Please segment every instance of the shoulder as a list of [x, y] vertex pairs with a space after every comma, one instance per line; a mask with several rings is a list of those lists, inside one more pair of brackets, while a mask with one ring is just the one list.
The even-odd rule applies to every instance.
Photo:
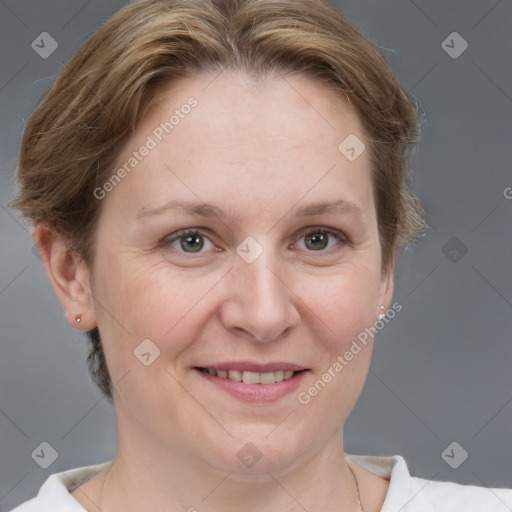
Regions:
[[26, 501], [9, 512], [85, 512], [85, 510], [69, 492], [87, 481], [101, 471], [104, 467], [110, 463], [109, 462], [71, 469], [50, 475], [40, 488], [37, 496]]
[[388, 457], [346, 454], [347, 457], [371, 472], [389, 480], [389, 487], [381, 511], [383, 512], [512, 512], [512, 489], [484, 487], [460, 484], [453, 482], [430, 480], [412, 476], [408, 469], [405, 459], [398, 455]]
[[10, 511], [13, 512], [41, 512], [40, 503], [37, 497], [35, 497], [23, 503]]
[[464, 485], [453, 482], [429, 480], [415, 477], [410, 477], [409, 496], [410, 504], [404, 511], [428, 512], [432, 511], [455, 512], [510, 512], [512, 508], [512, 489], [483, 487], [472, 485]]

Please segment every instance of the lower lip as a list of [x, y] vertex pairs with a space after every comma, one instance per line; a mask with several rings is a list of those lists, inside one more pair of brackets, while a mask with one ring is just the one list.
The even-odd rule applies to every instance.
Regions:
[[222, 378], [217, 376], [213, 376], [208, 373], [201, 370], [195, 369], [200, 375], [208, 381], [230, 393], [241, 400], [252, 402], [274, 402], [291, 393], [297, 390], [307, 371], [301, 371], [294, 374], [291, 378], [272, 384], [247, 384], [227, 378]]

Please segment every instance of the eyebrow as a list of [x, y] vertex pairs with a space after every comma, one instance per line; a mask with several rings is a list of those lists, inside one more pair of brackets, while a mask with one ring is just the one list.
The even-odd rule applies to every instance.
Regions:
[[[150, 210], [146, 210], [142, 209], [135, 219], [160, 215], [169, 211], [175, 211], [194, 216], [206, 218], [217, 217], [223, 221], [230, 221], [236, 223], [238, 217], [230, 211], [226, 212], [217, 206], [207, 203], [201, 203], [172, 200], [160, 207]], [[302, 217], [329, 214], [355, 214], [359, 216], [364, 216], [364, 212], [359, 206], [352, 202], [344, 199], [340, 199], [335, 201], [325, 201], [309, 204], [296, 209], [295, 214], [298, 217]]]

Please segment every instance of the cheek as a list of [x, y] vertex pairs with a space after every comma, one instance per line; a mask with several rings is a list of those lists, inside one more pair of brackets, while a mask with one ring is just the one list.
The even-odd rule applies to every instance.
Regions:
[[316, 325], [315, 339], [322, 341], [330, 353], [342, 351], [362, 332], [376, 321], [376, 304], [379, 288], [379, 276], [375, 269], [363, 265], [356, 267], [345, 267], [332, 275], [314, 279], [310, 277], [302, 280], [300, 296], [305, 305], [304, 314], [312, 314], [310, 325]]
[[[133, 408], [139, 408], [138, 415], [145, 417], [145, 403], [159, 403], [163, 406], [171, 402], [176, 403], [183, 399], [173, 377], [180, 378], [176, 367], [181, 361], [180, 354], [185, 351], [198, 339], [207, 319], [203, 303], [208, 303], [208, 292], [218, 280], [213, 274], [201, 276], [170, 268], [168, 263], [147, 266], [133, 258], [119, 258], [115, 265], [98, 265], [97, 281], [99, 294], [97, 304], [98, 320], [109, 371], [114, 383], [119, 382], [118, 391]], [[162, 415], [167, 414], [162, 407]], [[144, 356], [149, 354], [144, 363]]]
[[196, 271], [172, 268], [168, 262], [146, 265], [137, 257], [118, 258], [117, 264], [99, 267], [98, 280], [101, 284], [99, 288], [101, 295], [99, 299], [104, 307], [100, 307], [98, 322], [101, 330], [110, 334], [108, 338], [118, 350], [131, 348], [131, 353], [145, 338], [153, 341], [162, 352], [169, 357], [180, 352], [196, 337], [202, 326], [198, 313], [200, 304], [208, 302], [208, 294], [222, 276], [215, 273], [200, 273]]
[[315, 328], [312, 337], [317, 347], [315, 351], [314, 371], [302, 384], [297, 395], [298, 410], [312, 417], [323, 418], [323, 428], [334, 434], [347, 417], [357, 401], [365, 382], [371, 358], [373, 344], [369, 328], [374, 325], [375, 298], [376, 286], [375, 272], [371, 272], [369, 267], [350, 270], [346, 268], [340, 273], [310, 287], [311, 293], [302, 296], [307, 297], [307, 308], [312, 310], [311, 323]]

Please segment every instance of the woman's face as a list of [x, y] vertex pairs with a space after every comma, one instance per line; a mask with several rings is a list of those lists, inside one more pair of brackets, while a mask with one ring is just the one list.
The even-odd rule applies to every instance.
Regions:
[[[270, 79], [258, 84], [240, 75], [227, 73], [215, 78], [207, 75], [174, 83], [144, 118], [119, 158], [117, 169], [124, 168], [105, 190], [97, 233], [97, 248], [91, 280], [94, 308], [115, 390], [119, 439], [132, 454], [154, 461], [163, 456], [182, 456], [195, 465], [237, 473], [280, 471], [316, 455], [340, 437], [340, 429], [361, 392], [370, 362], [371, 340], [349, 359], [345, 355], [359, 334], [375, 323], [380, 305], [389, 306], [392, 289], [391, 275], [381, 276], [381, 259], [368, 153], [359, 143], [364, 140], [362, 127], [349, 103], [301, 75]], [[275, 384], [237, 382], [240, 376], [249, 382], [258, 379]], [[283, 381], [292, 369], [303, 370]]]

